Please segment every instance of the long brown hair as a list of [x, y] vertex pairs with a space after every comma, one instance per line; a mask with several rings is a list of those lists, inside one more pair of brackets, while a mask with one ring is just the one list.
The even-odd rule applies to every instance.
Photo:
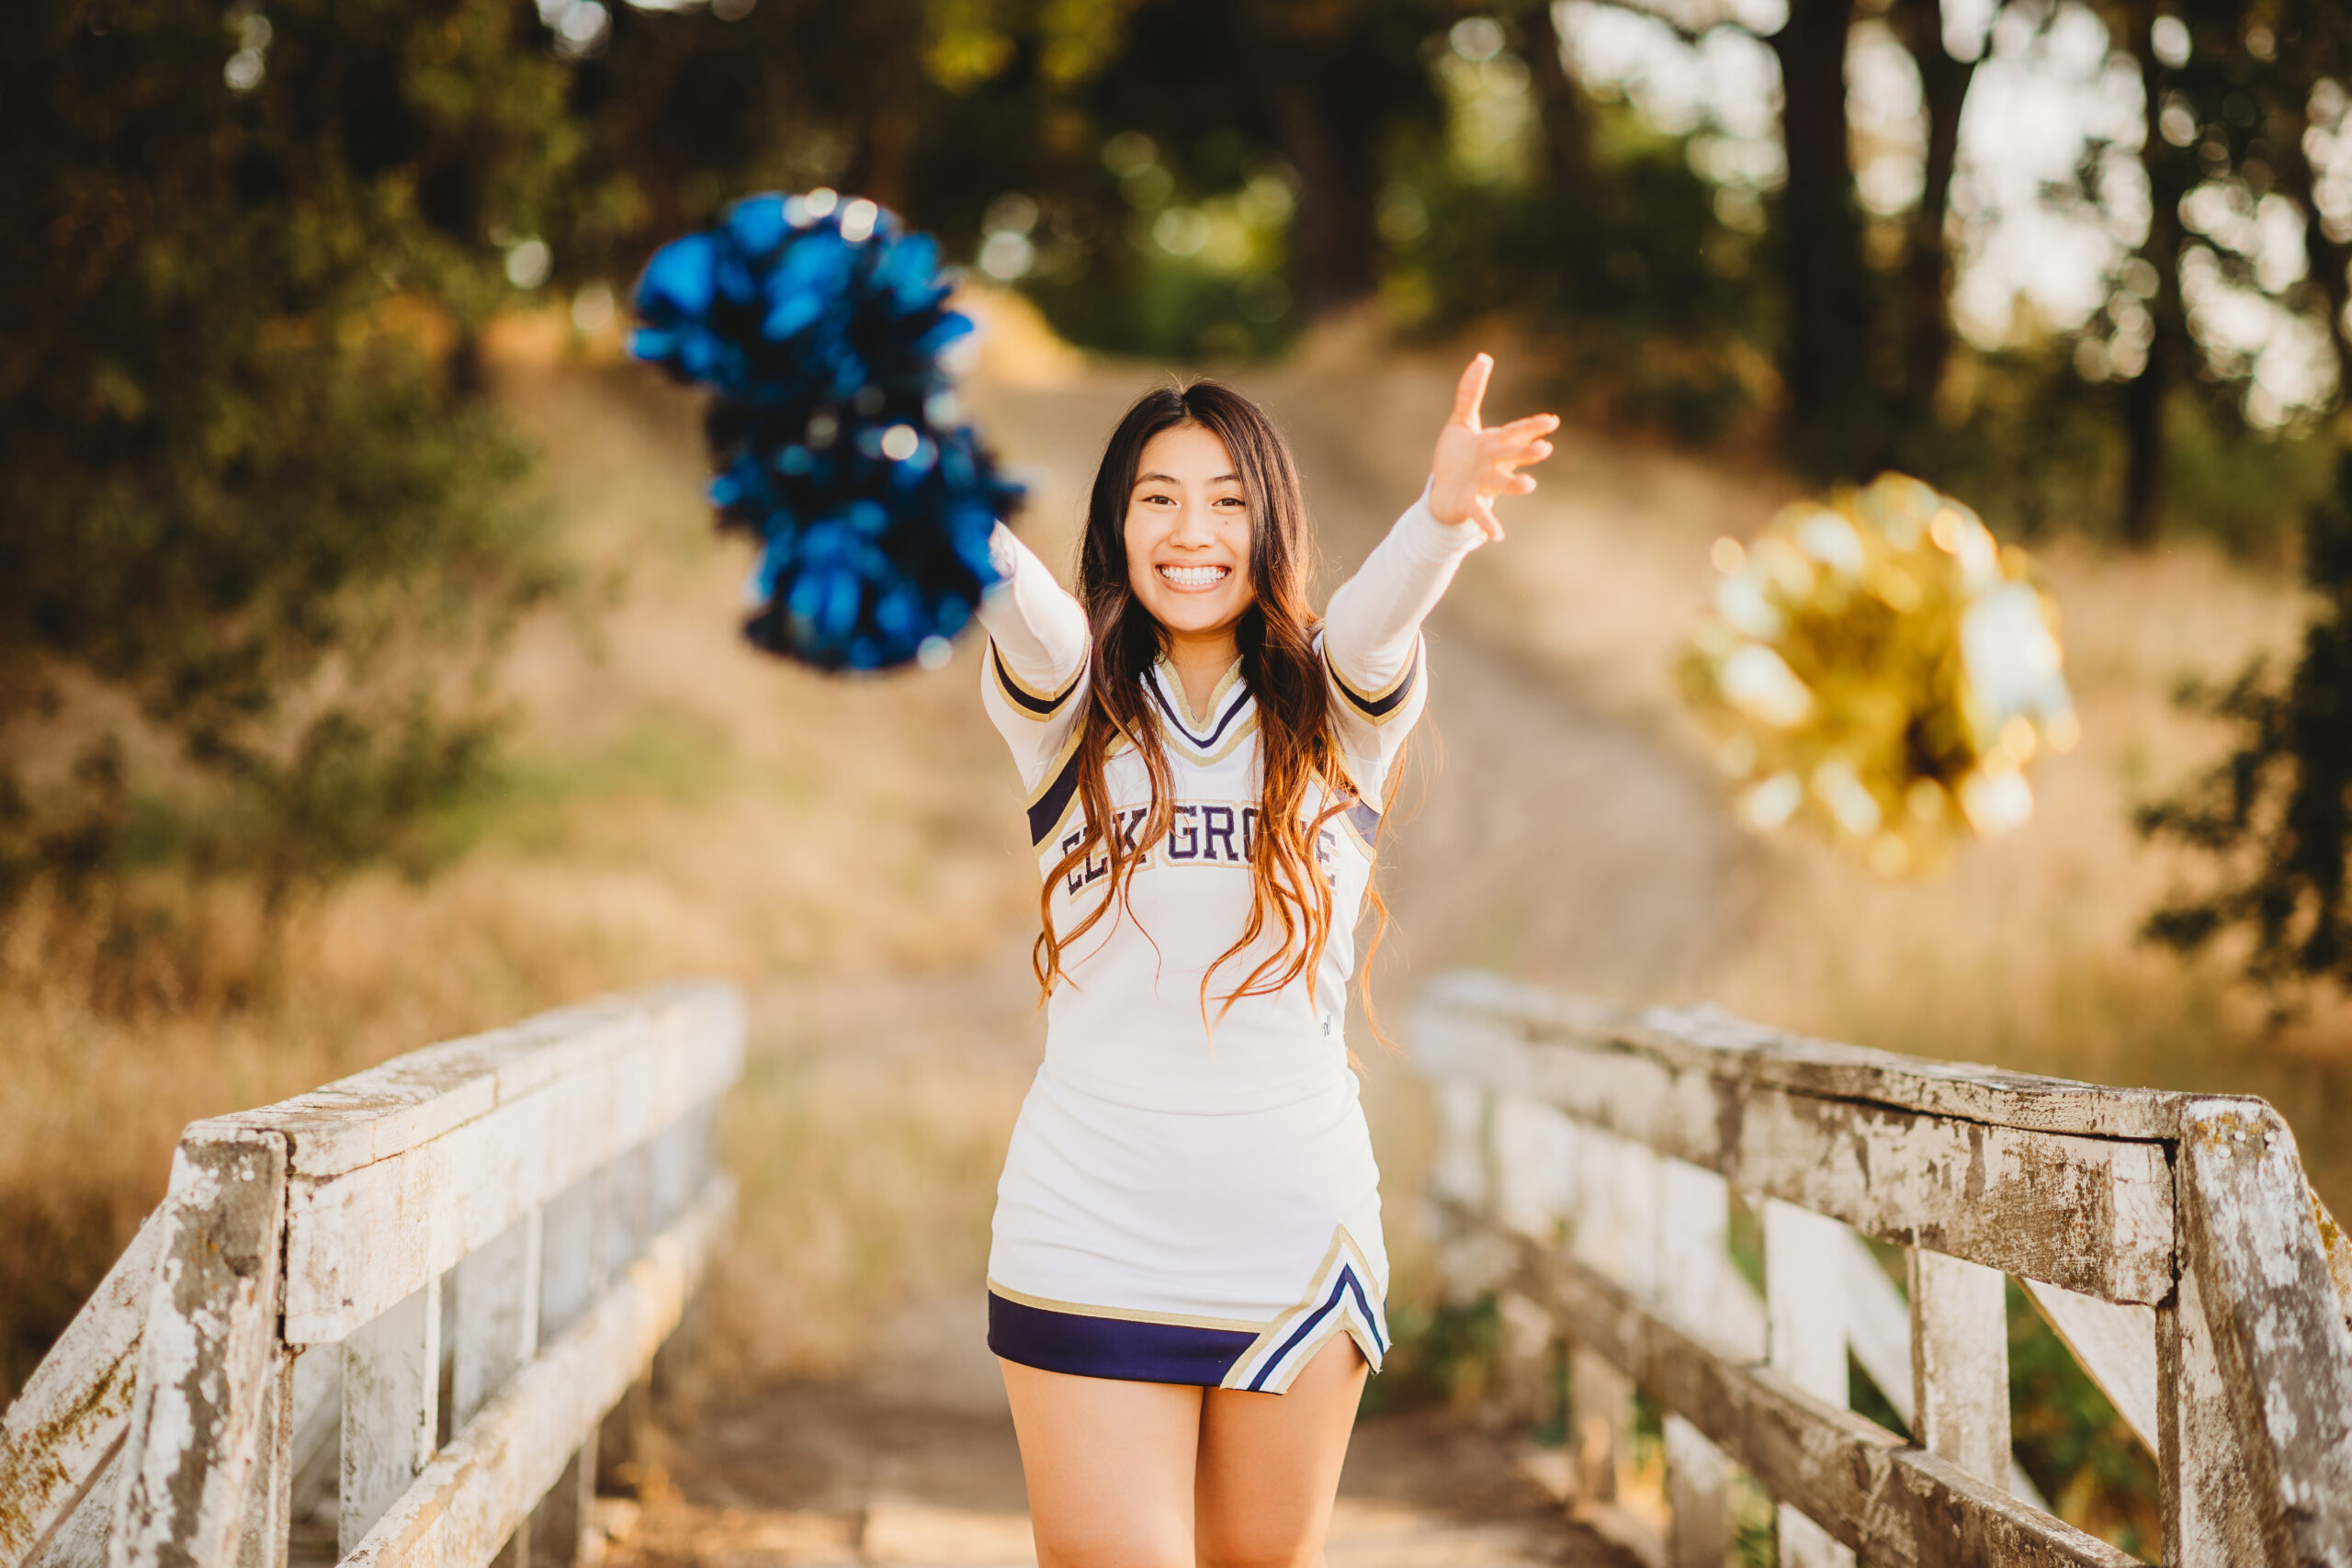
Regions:
[[[1153, 436], [1178, 425], [1199, 425], [1222, 440], [1242, 484], [1251, 521], [1248, 570], [1255, 598], [1236, 628], [1241, 676], [1257, 704], [1261, 787], [1259, 827], [1250, 848], [1253, 901], [1244, 930], [1202, 976], [1201, 1003], [1205, 1024], [1213, 976], [1274, 928], [1281, 930], [1281, 947], [1255, 964], [1216, 1010], [1218, 1019], [1244, 996], [1276, 994], [1317, 964], [1331, 934], [1334, 893], [1313, 852], [1318, 832], [1357, 799], [1330, 723], [1329, 690], [1313, 641], [1316, 624], [1306, 595], [1314, 546], [1288, 446], [1263, 410], [1226, 385], [1205, 379], [1153, 389], [1136, 400], [1112, 434], [1091, 487], [1077, 588], [1091, 630], [1091, 682], [1076, 756], [1084, 834], [1045, 880], [1034, 968], [1045, 993], [1063, 976], [1064, 951], [1115, 909], [1132, 917], [1128, 897], [1133, 873], [1173, 827], [1172, 790], [1165, 747], [1142, 679], [1165, 649], [1165, 630], [1132, 594], [1125, 525], [1141, 455]], [[1138, 829], [1114, 831], [1106, 765], [1122, 744], [1134, 747], [1148, 773], [1150, 805]], [[1068, 934], [1056, 931], [1052, 891], [1100, 849], [1110, 862], [1104, 895]], [[1312, 823], [1300, 819], [1308, 793], [1319, 784], [1325, 800]], [[1375, 890], [1367, 889], [1385, 931], [1387, 909]]]

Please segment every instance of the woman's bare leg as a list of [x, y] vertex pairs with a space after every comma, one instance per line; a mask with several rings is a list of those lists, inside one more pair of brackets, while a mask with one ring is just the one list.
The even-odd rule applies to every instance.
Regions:
[[1058, 1374], [1001, 1359], [1025, 1473], [1039, 1568], [1193, 1568], [1195, 1457], [1201, 1446], [1203, 1390], [1193, 1386], [1137, 1382]]
[[1201, 1417], [1195, 1505], [1196, 1552], [1199, 1568], [1306, 1568], [1321, 1558], [1340, 1475], [1368, 1370], [1363, 1355], [1344, 1333], [1324, 1346], [1282, 1395], [1224, 1390], [1207, 1390]]

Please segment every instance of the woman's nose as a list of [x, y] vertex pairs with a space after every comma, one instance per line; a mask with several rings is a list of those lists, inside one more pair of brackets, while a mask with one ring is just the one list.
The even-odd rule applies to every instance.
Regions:
[[1214, 527], [1205, 507], [1187, 502], [1181, 507], [1170, 542], [1182, 547], [1205, 547], [1214, 542]]

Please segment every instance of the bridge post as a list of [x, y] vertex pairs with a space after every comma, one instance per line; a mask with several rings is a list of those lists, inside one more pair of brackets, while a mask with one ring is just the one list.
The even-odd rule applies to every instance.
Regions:
[[[613, 1201], [616, 1180], [613, 1164], [589, 1174], [548, 1203], [545, 1211], [539, 1334], [542, 1342], [552, 1338], [579, 1319], [605, 1289], [613, 1272], [612, 1253], [628, 1241], [631, 1227], [616, 1218], [621, 1207]], [[569, 1568], [579, 1560], [594, 1495], [596, 1432], [593, 1424], [568, 1461], [560, 1477], [534, 1511], [525, 1529], [529, 1539], [528, 1568]]]
[[279, 1493], [275, 1440], [287, 1353], [278, 1335], [288, 1189], [287, 1142], [278, 1135], [211, 1122], [190, 1126], [175, 1155], [159, 1250], [140, 1347], [138, 1385], [125, 1438], [126, 1471], [114, 1510], [107, 1556], [114, 1568], [221, 1563], [242, 1557], [257, 1458], [268, 1495]]
[[[1501, 1224], [1551, 1246], [1564, 1243], [1576, 1221], [1577, 1131], [1567, 1118], [1550, 1106], [1511, 1095], [1498, 1098], [1483, 1120], [1488, 1156], [1480, 1162], [1490, 1168], [1493, 1213]], [[1554, 1379], [1566, 1348], [1550, 1314], [1507, 1282], [1498, 1296], [1501, 1341], [1497, 1399], [1514, 1417], [1535, 1425], [1556, 1417], [1562, 1392]]]
[[[1728, 1187], [1721, 1176], [1678, 1159], [1658, 1160], [1661, 1212], [1658, 1303], [1665, 1315], [1679, 1318], [1691, 1332], [1713, 1343], [1722, 1337], [1728, 1278]], [[1693, 1425], [1670, 1413], [1664, 1419], [1668, 1502], [1667, 1568], [1722, 1568], [1731, 1542], [1726, 1487], [1729, 1468], [1724, 1456]]]
[[2267, 1106], [2214, 1100], [2183, 1109], [2175, 1172], [2186, 1248], [2174, 1303], [2158, 1310], [2160, 1466], [2166, 1481], [2165, 1561], [2201, 1567], [2206, 1562], [2333, 1562], [2352, 1560], [2352, 1515], [2340, 1506], [2352, 1484], [2352, 1353], [2290, 1131]]
[[1913, 1433], [1920, 1446], [1997, 1487], [2009, 1488], [2012, 1461], [2005, 1275], [2000, 1271], [1914, 1246], [1906, 1257], [1911, 1335]]
[[272, 1331], [268, 1370], [253, 1468], [243, 1502], [236, 1555], [237, 1568], [284, 1568], [289, 1560], [293, 1504], [295, 1415], [294, 1377], [297, 1358]]
[[352, 1333], [343, 1345], [339, 1551], [347, 1556], [429, 1464], [438, 1445], [443, 1280], [437, 1276]]
[[[1769, 1365], [1801, 1390], [1844, 1410], [1849, 1403], [1845, 1290], [1843, 1284], [1844, 1226], [1838, 1222], [1778, 1199], [1766, 1199], [1762, 1212]], [[1776, 1511], [1781, 1568], [1855, 1568], [1855, 1554], [1798, 1508], [1781, 1502]]]
[[[1568, 1251], [1577, 1260], [1621, 1282], [1643, 1300], [1652, 1300], [1655, 1273], [1657, 1176], [1645, 1158], [1636, 1160], [1636, 1145], [1589, 1126], [1576, 1127], [1573, 1145], [1577, 1152], [1575, 1220]], [[1612, 1502], [1620, 1495], [1632, 1457], [1634, 1384], [1626, 1371], [1601, 1356], [1571, 1342], [1569, 1367], [1580, 1498], [1595, 1503]]]
[[[538, 1349], [545, 1208], [537, 1206], [493, 1240], [459, 1261], [451, 1280], [456, 1297], [456, 1340], [452, 1378], [451, 1429], [462, 1429], [488, 1399]], [[517, 1529], [503, 1548], [492, 1568], [530, 1568], [528, 1528]]]
[[2162, 1562], [2165, 1568], [2223, 1568], [2265, 1561], [2258, 1526], [2249, 1506], [2244, 1469], [2232, 1437], [2226, 1382], [2194, 1269], [2182, 1269], [2174, 1300], [2156, 1308], [2158, 1463], [2162, 1514]]

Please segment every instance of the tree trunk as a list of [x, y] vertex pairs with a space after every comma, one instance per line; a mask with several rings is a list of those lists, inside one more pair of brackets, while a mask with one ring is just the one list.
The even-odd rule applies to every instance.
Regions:
[[2161, 523], [2169, 449], [2164, 406], [2180, 368], [2188, 363], [2188, 347], [2178, 273], [2182, 232], [2178, 206], [2189, 185], [2185, 151], [2172, 147], [2159, 130], [2166, 73], [2151, 50], [2148, 35], [2155, 15], [2155, 0], [2133, 0], [2129, 8], [2130, 43], [2141, 70], [2145, 123], [2143, 160], [2152, 196], [2152, 216], [2141, 255], [2154, 268], [2158, 288], [2151, 307], [2155, 327], [2143, 368], [2123, 389], [2122, 411], [2126, 459], [2120, 533], [2128, 547], [2145, 549], [2154, 544]]
[[1922, 85], [1928, 129], [1921, 200], [1910, 225], [1903, 284], [1903, 422], [1915, 428], [1931, 418], [1951, 342], [1949, 306], [1951, 270], [1945, 234], [1962, 109], [1976, 64], [1953, 59], [1942, 41], [1942, 0], [1894, 0], [1888, 19], [1915, 62]]
[[1789, 330], [1782, 355], [1792, 447], [1800, 464], [1825, 475], [1849, 476], [1874, 446], [1871, 430], [1871, 316], [1850, 161], [1845, 62], [1854, 0], [1791, 0], [1789, 21], [1770, 40], [1784, 79], [1782, 122], [1788, 176], [1785, 202]]
[[1301, 178], [1298, 218], [1302, 302], [1310, 320], [1372, 296], [1377, 286], [1380, 247], [1376, 225], [1378, 168], [1369, 107], [1328, 52], [1311, 50], [1312, 40], [1303, 39], [1272, 85], [1284, 152]]
[[1593, 186], [1589, 118], [1580, 89], [1567, 67], [1564, 39], [1557, 29], [1552, 6], [1544, 0], [1535, 6], [1527, 32], [1527, 47], [1536, 85], [1548, 188], [1556, 195], [1571, 193], [1589, 195]]
[[925, 38], [922, 11], [911, 6], [894, 6], [876, 17], [869, 34], [877, 39], [873, 67], [876, 86], [854, 171], [850, 190], [896, 212], [905, 212], [909, 173], [914, 155], [922, 86], [920, 52]]

